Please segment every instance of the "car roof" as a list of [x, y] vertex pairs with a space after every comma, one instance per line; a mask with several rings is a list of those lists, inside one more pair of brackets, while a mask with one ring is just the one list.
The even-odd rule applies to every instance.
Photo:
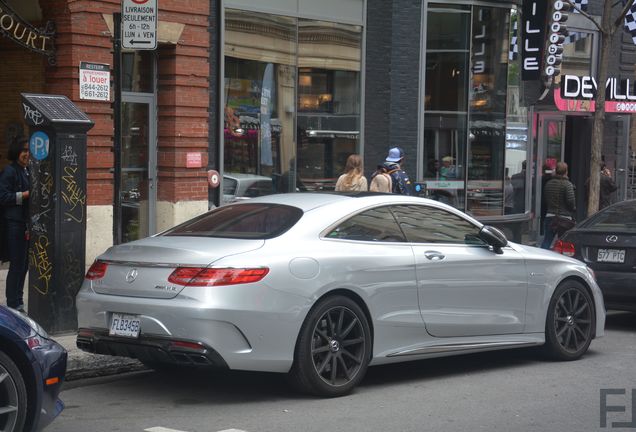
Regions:
[[430, 199], [418, 197], [387, 193], [365, 192], [297, 192], [295, 193], [287, 193], [268, 195], [251, 199], [246, 203], [268, 203], [295, 206], [306, 212], [319, 207], [350, 201], [350, 210], [355, 212], [356, 208], [361, 209], [375, 205], [384, 204], [426, 204], [435, 207], [441, 208], [469, 219], [479, 225], [483, 224], [470, 216], [448, 205]]

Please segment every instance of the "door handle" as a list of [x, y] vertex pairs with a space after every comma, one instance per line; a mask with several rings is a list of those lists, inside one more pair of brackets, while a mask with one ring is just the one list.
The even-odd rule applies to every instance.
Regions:
[[426, 251], [424, 254], [427, 259], [433, 261], [440, 261], [444, 259], [445, 255], [437, 251]]

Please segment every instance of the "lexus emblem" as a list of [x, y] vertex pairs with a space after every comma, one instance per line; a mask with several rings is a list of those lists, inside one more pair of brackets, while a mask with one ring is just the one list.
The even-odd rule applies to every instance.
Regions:
[[135, 268], [128, 270], [128, 272], [125, 278], [126, 282], [130, 283], [134, 282], [138, 275], [138, 270]]
[[618, 238], [616, 235], [608, 235], [606, 238], [606, 242], [610, 243], [614, 243], [617, 242]]

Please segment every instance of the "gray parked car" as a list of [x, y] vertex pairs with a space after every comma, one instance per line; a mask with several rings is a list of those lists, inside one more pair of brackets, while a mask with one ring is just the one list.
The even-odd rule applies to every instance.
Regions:
[[94, 262], [77, 297], [79, 326], [78, 347], [91, 352], [134, 357], [156, 368], [171, 364], [286, 373], [301, 390], [324, 396], [339, 396], [349, 392], [363, 379], [367, 366], [490, 350], [543, 345], [547, 353], [561, 360], [575, 360], [585, 353], [592, 339], [603, 335], [605, 318], [603, 300], [592, 271], [581, 262], [552, 252], [508, 242], [502, 233], [449, 206], [423, 198], [378, 194], [297, 193], [268, 196], [223, 206], [155, 236], [110, 248]]
[[226, 204], [246, 199], [273, 194], [274, 188], [272, 178], [253, 174], [233, 173], [226, 173], [223, 177], [223, 195], [222, 204]]

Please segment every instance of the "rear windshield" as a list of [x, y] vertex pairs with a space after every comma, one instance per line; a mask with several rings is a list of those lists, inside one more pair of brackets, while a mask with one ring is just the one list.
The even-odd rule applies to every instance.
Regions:
[[285, 205], [253, 203], [247, 203], [236, 205], [228, 205], [218, 208], [175, 227], [162, 235], [169, 236], [192, 236], [215, 237], [245, 239], [267, 239], [276, 237], [282, 234], [292, 227], [301, 217], [303, 213], [301, 209]]
[[610, 207], [598, 213], [588, 220], [582, 227], [589, 230], [600, 231], [629, 232], [631, 233], [636, 232], [636, 200], [625, 202]]

